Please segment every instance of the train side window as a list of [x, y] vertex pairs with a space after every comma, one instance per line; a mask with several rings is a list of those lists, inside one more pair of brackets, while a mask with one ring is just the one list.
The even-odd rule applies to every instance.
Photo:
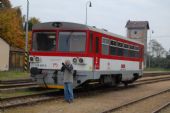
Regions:
[[124, 48], [123, 53], [124, 51], [123, 55], [126, 57], [130, 56], [129, 55], [129, 45], [128, 44], [124, 44]]
[[124, 44], [124, 48], [126, 48], [126, 49], [130, 47], [128, 46], [130, 45]]
[[96, 37], [95, 46], [95, 52], [98, 53], [99, 53], [99, 37]]
[[127, 57], [129, 56], [129, 50], [128, 49], [124, 49], [124, 56]]
[[118, 49], [117, 47], [117, 55], [119, 56], [123, 56], [123, 49], [124, 51], [123, 47], [123, 43], [119, 42], [117, 44]]
[[109, 46], [110, 40], [106, 38], [103, 37], [102, 40], [102, 54], [108, 55], [109, 53]]
[[112, 55], [116, 55], [116, 48], [117, 42], [112, 40], [110, 43], [110, 54]]
[[135, 51], [135, 58], [139, 58], [139, 51]]
[[131, 46], [128, 48], [133, 49], [136, 47], [130, 45]]
[[123, 48], [117, 48], [117, 55], [119, 56], [123, 56]]
[[129, 53], [130, 58], [131, 57], [135, 57], [135, 51], [134, 50], [130, 50]]
[[93, 50], [93, 34], [94, 33], [90, 32], [90, 41], [89, 45], [90, 43], [89, 51], [92, 52]]
[[135, 46], [134, 48], [135, 54], [135, 58], [139, 58], [140, 57], [139, 52], [139, 47]]

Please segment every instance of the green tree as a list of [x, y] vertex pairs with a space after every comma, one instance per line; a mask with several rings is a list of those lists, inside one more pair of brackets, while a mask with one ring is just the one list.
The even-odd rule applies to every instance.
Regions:
[[[34, 25], [40, 23], [40, 20], [39, 19], [35, 17], [31, 17], [28, 22], [28, 30], [31, 31], [33, 26]], [[26, 29], [26, 24], [24, 28]], [[22, 18], [25, 20], [25, 17]]]
[[0, 0], [0, 9], [3, 8], [11, 8], [11, 4], [9, 0]]

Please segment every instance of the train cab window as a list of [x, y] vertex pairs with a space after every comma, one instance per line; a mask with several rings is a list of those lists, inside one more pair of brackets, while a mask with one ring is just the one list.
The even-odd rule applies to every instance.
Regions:
[[58, 51], [67, 52], [83, 52], [85, 51], [86, 39], [86, 33], [84, 32], [59, 32], [58, 45]]
[[117, 42], [112, 40], [110, 43], [110, 54], [112, 55], [116, 55], [116, 48]]
[[102, 54], [108, 55], [109, 53], [109, 46], [110, 40], [106, 38], [103, 37], [102, 40]]
[[54, 32], [35, 32], [33, 35], [33, 41], [32, 50], [35, 51], [55, 51], [56, 49], [56, 33]]

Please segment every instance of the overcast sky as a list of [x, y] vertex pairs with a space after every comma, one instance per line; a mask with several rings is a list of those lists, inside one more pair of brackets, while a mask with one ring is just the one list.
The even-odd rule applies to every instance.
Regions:
[[[92, 7], [88, 7], [88, 25], [106, 29], [111, 32], [121, 35], [126, 36], [126, 30], [125, 26], [127, 21], [129, 20], [138, 21], [149, 21], [150, 29], [154, 31], [154, 32], [151, 36], [152, 39], [156, 39], [166, 50], [169, 50], [170, 46], [170, 0], [91, 0], [92, 4]], [[86, 4], [87, 0], [29, 0], [30, 4], [29, 16], [39, 18], [41, 22], [56, 21], [64, 21], [80, 23], [84, 24], [85, 22], [85, 14]], [[11, 0], [12, 5], [13, 7], [20, 6], [22, 10], [23, 15], [27, 14], [26, 13], [26, 0]], [[149, 38], [150, 36], [150, 31], [148, 31], [149, 33]]]

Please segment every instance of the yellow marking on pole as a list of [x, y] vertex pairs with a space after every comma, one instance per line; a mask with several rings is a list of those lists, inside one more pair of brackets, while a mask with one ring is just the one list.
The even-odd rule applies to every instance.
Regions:
[[29, 53], [25, 52], [25, 58], [24, 65], [25, 63], [24, 68], [24, 70], [27, 71], [28, 69], [28, 54]]

